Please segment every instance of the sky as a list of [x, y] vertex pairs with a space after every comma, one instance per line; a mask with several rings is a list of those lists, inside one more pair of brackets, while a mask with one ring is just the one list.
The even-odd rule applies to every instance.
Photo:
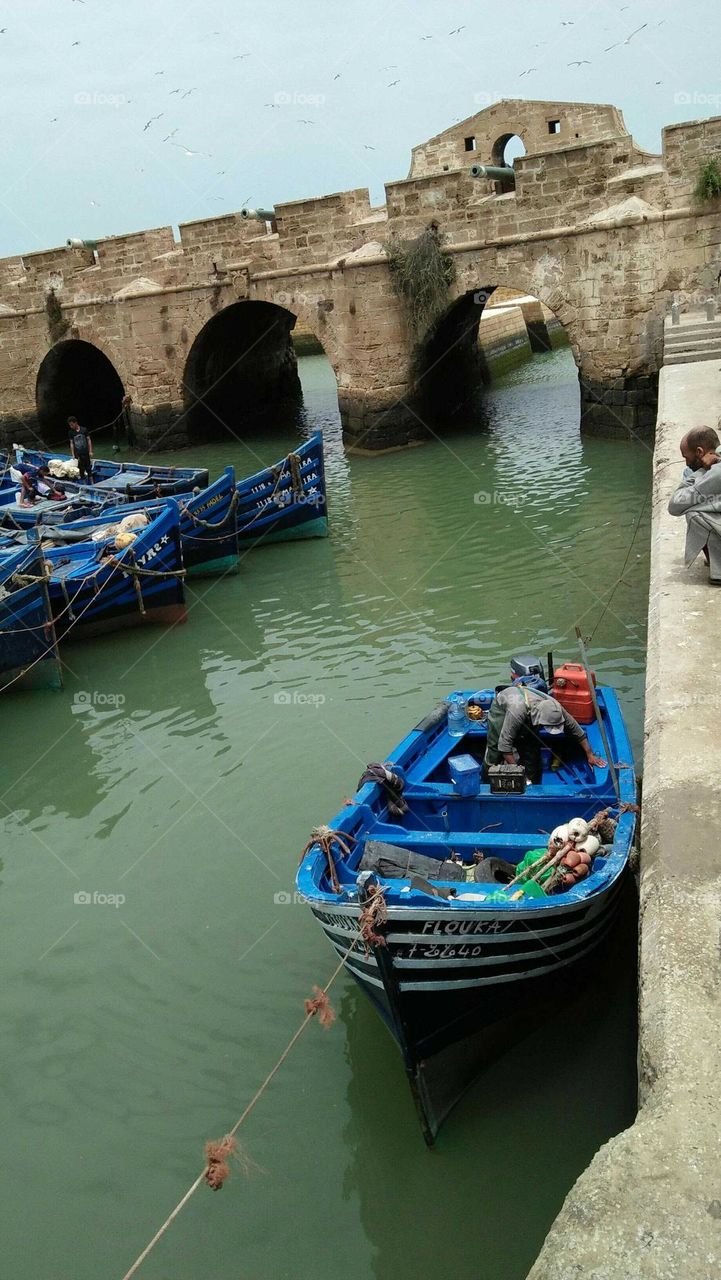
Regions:
[[95, 238], [202, 218], [352, 188], [369, 187], [373, 204], [384, 203], [383, 184], [407, 176], [412, 147], [502, 97], [610, 102], [619, 107], [636, 142], [649, 151], [660, 152], [663, 125], [721, 114], [720, 0], [361, 0], [49, 0], [0, 0], [0, 90], [4, 131], [0, 191], [0, 257], [62, 245], [68, 237]]

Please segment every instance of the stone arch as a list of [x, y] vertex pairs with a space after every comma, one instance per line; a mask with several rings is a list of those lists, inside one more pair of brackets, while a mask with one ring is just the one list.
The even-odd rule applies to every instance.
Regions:
[[[459, 270], [449, 307], [436, 320], [416, 348], [413, 375], [416, 403], [425, 421], [442, 423], [474, 417], [481, 410], [484, 386], [491, 380], [479, 340], [479, 328], [484, 309], [496, 290], [501, 287], [517, 291], [524, 291], [523, 272], [510, 273], [496, 272], [491, 283], [469, 284], [472, 272], [468, 265]], [[579, 365], [578, 350], [566, 323], [573, 313], [556, 290], [547, 301], [540, 291], [529, 285], [526, 293], [548, 307], [566, 330], [575, 363]], [[532, 349], [541, 349], [536, 344], [531, 343]]]
[[[242, 436], [246, 431], [271, 430], [301, 419], [302, 391], [292, 337], [300, 309], [290, 295], [281, 292], [263, 297], [256, 296], [232, 302], [212, 316], [200, 327], [189, 349], [182, 376], [183, 420], [186, 433], [191, 440]], [[306, 308], [308, 331], [318, 333], [312, 323], [313, 313]], [[325, 350], [323, 336], [318, 339]]]
[[47, 443], [66, 442], [68, 433], [67, 418], [73, 414], [92, 433], [111, 423], [120, 413], [125, 388], [114, 362], [99, 344], [75, 336], [61, 339], [51, 347], [39, 364], [35, 384], [35, 402], [39, 429], [42, 437]]

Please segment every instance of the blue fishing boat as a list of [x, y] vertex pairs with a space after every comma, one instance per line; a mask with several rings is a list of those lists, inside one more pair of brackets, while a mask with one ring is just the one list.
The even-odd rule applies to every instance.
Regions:
[[[238, 570], [239, 556], [236, 517], [237, 494], [233, 467], [228, 467], [214, 483], [197, 493], [191, 493], [177, 497], [183, 566], [187, 576], [214, 575]], [[39, 531], [46, 545], [68, 545], [89, 539], [106, 528], [111, 528], [127, 516], [142, 513], [151, 521], [163, 511], [167, 500], [132, 502], [93, 513], [64, 523], [42, 526]]]
[[33, 689], [62, 687], [62, 678], [47, 586], [44, 576], [42, 556], [38, 545], [6, 549], [0, 564], [0, 688]]
[[237, 515], [238, 538], [241, 546], [251, 546], [259, 543], [328, 536], [327, 506], [322, 435], [318, 431], [276, 464], [240, 481], [237, 485], [238, 500]]
[[479, 706], [478, 718], [449, 726], [448, 710], [457, 704], [458, 694], [422, 720], [381, 765], [369, 766], [351, 802], [324, 827], [316, 829], [301, 859], [296, 885], [337, 953], [389, 1028], [400, 1048], [426, 1140], [431, 1144], [445, 1115], [477, 1076], [481, 1066], [523, 1028], [529, 1029], [533, 1012], [562, 1003], [574, 981], [590, 966], [617, 913], [635, 829], [636, 785], [630, 744], [615, 690], [600, 686], [595, 690], [599, 721], [583, 725], [594, 755], [610, 753], [604, 767], [591, 766], [575, 738], [541, 735], [541, 781], [528, 785], [522, 767], [483, 768], [488, 728], [483, 708], [492, 702], [493, 690], [460, 693], [467, 705]]
[[[209, 471], [205, 468], [152, 465], [128, 461], [124, 462], [93, 458], [93, 485], [99, 485], [122, 492], [126, 489], [145, 486], [152, 492], [155, 488], [167, 486], [168, 492], [161, 496], [171, 496], [175, 492], [186, 491], [195, 487], [207, 487], [209, 480]], [[70, 454], [48, 452], [14, 444], [15, 457], [18, 462], [24, 462], [32, 466], [49, 465], [53, 462], [58, 461], [67, 464], [74, 462]], [[12, 466], [12, 459], [6, 454], [0, 457], [0, 463], [5, 467]]]
[[59, 639], [71, 634], [75, 638], [147, 623], [175, 624], [186, 620], [178, 505], [168, 499], [163, 510], [146, 526], [140, 529], [131, 545], [117, 551], [113, 538], [97, 542], [85, 541], [62, 547], [45, 549], [45, 558], [51, 567], [48, 586], [54, 621]]

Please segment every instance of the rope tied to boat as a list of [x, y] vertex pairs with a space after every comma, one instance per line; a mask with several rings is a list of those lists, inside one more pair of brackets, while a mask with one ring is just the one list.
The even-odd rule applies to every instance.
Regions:
[[367, 898], [359, 917], [359, 931], [367, 955], [373, 947], [386, 947], [387, 943], [384, 935], [378, 931], [388, 921], [388, 913], [383, 888], [378, 884], [370, 884], [367, 889]]
[[122, 1280], [131, 1280], [137, 1273], [145, 1260], [196, 1191], [204, 1182], [215, 1190], [220, 1189], [230, 1172], [229, 1158], [238, 1153], [235, 1136], [263, 1095], [309, 1024], [317, 1013], [322, 1026], [328, 1027], [332, 1023], [327, 1019], [323, 1021], [321, 1014], [326, 1007], [327, 994], [345, 965], [350, 953], [357, 947], [359, 939], [353, 938], [328, 981], [323, 988], [313, 987], [314, 995], [305, 1001], [305, 1016], [276, 1062], [236, 1122], [220, 1141], [205, 1143], [205, 1167], [165, 1220], [147, 1245], [124, 1276]]
[[355, 843], [355, 838], [344, 831], [336, 831], [324, 824], [312, 828], [310, 837], [301, 854], [299, 862], [303, 860], [307, 853], [317, 844], [325, 855], [332, 887], [334, 893], [340, 894], [341, 889], [332, 848], [333, 844], [337, 844], [343, 855], [347, 858], [351, 852], [350, 843]]
[[357, 785], [356, 791], [367, 783], [375, 783], [381, 787], [386, 797], [389, 815], [393, 817], [401, 817], [408, 811], [408, 805], [403, 797], [404, 782], [401, 776], [394, 772], [384, 764], [375, 762], [368, 764]]
[[229, 522], [233, 516], [239, 501], [239, 495], [237, 489], [234, 489], [227, 513], [221, 520], [215, 522], [202, 519], [198, 516], [187, 506], [179, 504], [181, 512], [189, 517], [194, 525], [201, 528], [213, 530], [221, 528]]

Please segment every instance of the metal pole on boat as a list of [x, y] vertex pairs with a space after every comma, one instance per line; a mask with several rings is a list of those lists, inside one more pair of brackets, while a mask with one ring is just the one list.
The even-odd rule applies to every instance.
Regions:
[[621, 803], [620, 786], [618, 772], [612, 757], [608, 739], [598, 703], [589, 664], [584, 640], [580, 628], [576, 625], [575, 630], [578, 641], [581, 658], [586, 674], [595, 715], [599, 729], [610, 773], [617, 799]]

